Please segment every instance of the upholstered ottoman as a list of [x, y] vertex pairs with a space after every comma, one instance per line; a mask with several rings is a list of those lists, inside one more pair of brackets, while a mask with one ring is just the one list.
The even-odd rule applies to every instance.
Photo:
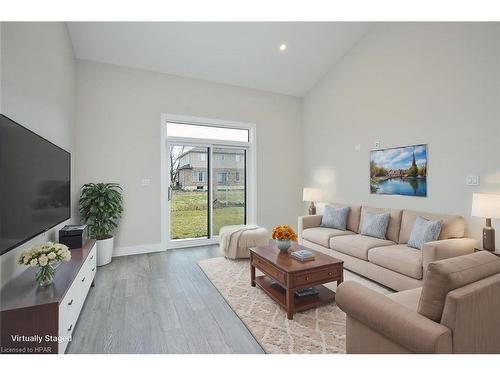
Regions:
[[245, 258], [249, 258], [249, 248], [255, 246], [263, 246], [269, 244], [269, 232], [265, 228], [254, 225], [233, 225], [231, 226], [225, 226], [221, 228], [219, 233], [220, 241], [220, 248], [226, 258], [234, 259]]

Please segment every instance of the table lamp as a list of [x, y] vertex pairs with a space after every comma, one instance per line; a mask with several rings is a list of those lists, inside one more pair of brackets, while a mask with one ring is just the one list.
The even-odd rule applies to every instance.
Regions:
[[303, 191], [303, 201], [309, 201], [311, 202], [308, 211], [309, 215], [315, 215], [316, 213], [316, 208], [314, 204], [314, 201], [319, 202], [317, 201], [322, 201], [323, 197], [323, 193], [321, 189], [317, 188], [304, 188]]
[[473, 193], [471, 216], [486, 218], [486, 227], [483, 228], [483, 248], [486, 250], [495, 251], [495, 231], [491, 224], [491, 219], [496, 219], [500, 218], [500, 194], [495, 194]]

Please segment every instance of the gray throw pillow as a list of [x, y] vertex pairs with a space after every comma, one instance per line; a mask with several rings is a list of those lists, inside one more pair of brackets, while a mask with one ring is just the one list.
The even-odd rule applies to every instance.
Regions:
[[323, 227], [332, 228], [342, 230], [346, 230], [348, 215], [351, 207], [336, 208], [331, 206], [326, 206], [323, 214], [322, 219], [320, 226]]
[[418, 216], [415, 222], [411, 232], [410, 237], [408, 241], [408, 246], [419, 249], [421, 250], [424, 243], [437, 240], [440, 234], [443, 222], [442, 220], [432, 221]]
[[386, 239], [386, 234], [390, 218], [390, 212], [378, 214], [366, 212], [363, 216], [363, 220], [361, 232], [362, 235], [383, 239]]

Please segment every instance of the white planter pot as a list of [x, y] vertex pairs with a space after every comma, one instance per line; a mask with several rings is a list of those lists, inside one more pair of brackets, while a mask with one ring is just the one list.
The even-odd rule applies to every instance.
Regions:
[[97, 241], [97, 266], [102, 266], [107, 264], [111, 262], [113, 253], [114, 245], [114, 238], [112, 237], [107, 239]]

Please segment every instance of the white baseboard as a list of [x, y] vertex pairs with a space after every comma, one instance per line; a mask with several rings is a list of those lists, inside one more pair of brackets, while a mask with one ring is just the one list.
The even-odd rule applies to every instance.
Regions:
[[[142, 254], [151, 253], [165, 251], [167, 250], [166, 246], [160, 243], [156, 244], [137, 245], [131, 246], [116, 247], [113, 252], [113, 257], [117, 257], [124, 256]], [[169, 248], [175, 249], [176, 248], [186, 248], [190, 247], [211, 245], [218, 244], [219, 242], [218, 236], [213, 238], [208, 241], [206, 239], [200, 240], [195, 239], [193, 240], [185, 240], [178, 243], [170, 245]]]
[[117, 257], [131, 255], [150, 253], [157, 252], [165, 251], [166, 249], [160, 244], [156, 244], [138, 245], [132, 246], [116, 247], [113, 253], [113, 257]]

